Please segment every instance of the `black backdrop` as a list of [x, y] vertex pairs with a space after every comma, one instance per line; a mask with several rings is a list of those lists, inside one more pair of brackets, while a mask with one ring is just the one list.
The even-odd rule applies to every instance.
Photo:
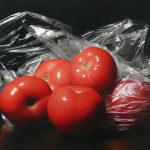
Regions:
[[102, 26], [122, 19], [129, 18], [138, 20], [146, 22], [150, 25], [150, 0], [0, 0], [0, 20], [6, 17], [11, 14], [21, 11], [30, 11], [39, 13], [45, 15], [49, 17], [63, 22], [69, 25], [70, 25], [82, 33], [82, 32]]

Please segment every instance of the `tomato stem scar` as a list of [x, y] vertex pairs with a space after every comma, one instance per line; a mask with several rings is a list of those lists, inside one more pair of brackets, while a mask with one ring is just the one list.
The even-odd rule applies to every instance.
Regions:
[[89, 63], [86, 62], [83, 66], [85, 67], [83, 68], [87, 68], [85, 69], [89, 68], [90, 64], [89, 66]]
[[78, 94], [83, 93], [80, 91], [74, 91]]
[[46, 74], [41, 77], [44, 81], [45, 80], [48, 84], [49, 80], [49, 75]]

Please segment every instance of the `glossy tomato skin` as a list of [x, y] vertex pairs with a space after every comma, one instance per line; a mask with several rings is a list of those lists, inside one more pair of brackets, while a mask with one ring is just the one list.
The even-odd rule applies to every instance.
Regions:
[[52, 90], [53, 91], [59, 87], [67, 85], [70, 85], [71, 84], [70, 75], [70, 71], [69, 73], [70, 67], [70, 62], [66, 60], [62, 59], [50, 59], [52, 60], [48, 60], [41, 63], [35, 72], [34, 75], [35, 76], [39, 77], [43, 79], [48, 83]]
[[89, 133], [93, 131], [100, 126], [100, 123], [104, 120], [105, 112], [105, 104], [101, 96], [93, 89], [89, 87], [81, 86], [66, 86], [64, 87], [58, 88], [57, 90], [52, 93], [49, 99], [48, 104], [48, 111], [49, 117], [52, 123], [62, 132], [73, 135], [84, 135]]
[[[107, 115], [106, 125], [108, 128], [122, 131], [123, 130], [129, 130], [129, 129], [145, 127], [150, 125], [150, 84], [148, 83], [132, 79], [124, 79], [124, 80], [117, 82], [115, 87], [110, 94], [106, 98], [107, 102], [106, 100]], [[107, 123], [108, 121], [108, 125]]]
[[47, 106], [48, 98], [52, 91], [51, 90], [49, 86], [45, 81], [38, 77], [30, 76], [24, 76], [17, 78], [6, 85], [1, 94], [0, 99], [0, 107], [2, 112], [9, 121], [17, 127], [22, 128], [32, 128], [40, 126], [48, 120], [47, 110]]
[[89, 86], [93, 88], [101, 94], [105, 94], [106, 93], [112, 88], [116, 81], [117, 75], [117, 68], [114, 60], [110, 54], [106, 51], [100, 48], [94, 47], [89, 47], [78, 54], [72, 59], [71, 64], [70, 73], [71, 77], [71, 81], [73, 85], [78, 85]]

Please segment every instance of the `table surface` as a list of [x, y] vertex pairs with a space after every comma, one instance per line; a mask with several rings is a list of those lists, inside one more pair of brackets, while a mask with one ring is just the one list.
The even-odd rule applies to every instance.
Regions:
[[77, 137], [73, 137], [60, 133], [56, 128], [49, 125], [47, 125], [43, 127], [38, 130], [26, 131], [17, 129], [13, 129], [8, 126], [1, 121], [0, 122], [0, 150], [98, 150], [150, 150], [150, 128], [146, 128], [134, 131], [128, 131], [120, 133], [120, 132], [111, 131], [101, 128], [96, 131], [93, 133], [87, 136]]

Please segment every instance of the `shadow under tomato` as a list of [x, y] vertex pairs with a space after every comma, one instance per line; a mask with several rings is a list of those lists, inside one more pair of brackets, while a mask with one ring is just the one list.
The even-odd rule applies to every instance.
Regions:
[[47, 123], [39, 127], [33, 128], [29, 129], [31, 128], [27, 129], [23, 128], [14, 127], [14, 131], [28, 132], [35, 132], [49, 130], [50, 128], [50, 130], [55, 128], [55, 126], [54, 125], [50, 123]]
[[114, 131], [103, 128], [98, 128], [98, 129], [91, 133], [87, 135], [81, 136], [74, 136], [62, 133], [59, 134], [59, 137], [63, 139], [72, 140], [83, 141], [87, 141], [85, 142], [90, 141], [100, 141], [100, 140], [102, 141], [112, 139], [117, 138], [123, 134], [125, 132]]

